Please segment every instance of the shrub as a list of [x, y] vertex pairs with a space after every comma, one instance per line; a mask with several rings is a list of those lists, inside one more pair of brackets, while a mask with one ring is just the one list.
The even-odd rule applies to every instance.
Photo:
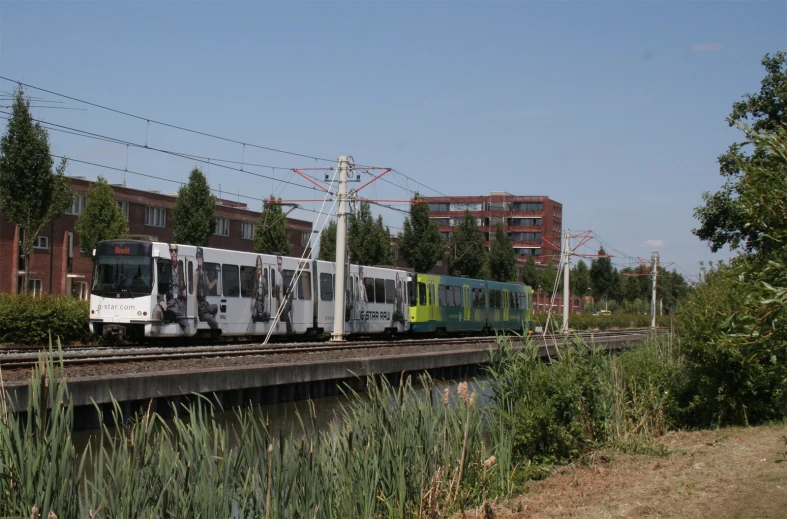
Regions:
[[63, 343], [82, 342], [92, 340], [88, 328], [89, 302], [66, 296], [54, 297], [45, 295], [38, 297], [8, 294], [0, 294], [0, 343], [23, 344], [37, 344], [42, 345], [48, 343], [50, 330], [53, 338], [58, 336]]
[[676, 314], [676, 330], [680, 336], [682, 349], [687, 361], [691, 379], [685, 397], [690, 403], [685, 419], [688, 424], [697, 426], [746, 425], [781, 419], [787, 416], [787, 396], [785, 392], [787, 376], [787, 331], [782, 323], [787, 309], [787, 271], [781, 261], [764, 261], [760, 263], [750, 258], [739, 258], [729, 265], [723, 265], [705, 272], [704, 279], [683, 302]]
[[591, 348], [581, 341], [547, 362], [541, 361], [533, 344], [515, 352], [504, 343], [493, 359], [490, 369], [495, 409], [510, 421], [515, 431], [512, 446], [516, 463], [525, 459], [538, 464], [564, 463], [575, 459], [601, 443], [616, 441], [626, 442], [634, 438], [648, 438], [660, 434], [678, 420], [680, 410], [676, 396], [681, 394], [686, 375], [678, 354], [669, 338], [660, 337], [637, 345], [617, 356], [608, 356], [604, 350]]

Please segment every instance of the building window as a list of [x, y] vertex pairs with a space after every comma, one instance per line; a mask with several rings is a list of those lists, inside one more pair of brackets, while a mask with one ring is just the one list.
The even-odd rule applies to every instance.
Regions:
[[484, 210], [484, 204], [481, 202], [469, 203], [451, 203], [449, 207], [450, 207], [450, 211], [480, 211]]
[[542, 233], [538, 232], [514, 232], [509, 234], [509, 236], [512, 241], [540, 241], [542, 237]]
[[515, 248], [517, 256], [541, 256], [541, 248]]
[[129, 216], [129, 203], [126, 201], [116, 201], [116, 204], [121, 210], [126, 219], [128, 220]]
[[149, 226], [161, 227], [165, 227], [166, 221], [166, 209], [162, 208], [148, 206], [146, 209], [145, 220], [145, 224]]
[[42, 287], [42, 281], [39, 279], [28, 279], [28, 287], [29, 295], [36, 297], [41, 295]]
[[451, 233], [449, 232], [440, 232], [440, 234], [441, 238], [445, 240], [449, 240], [451, 236]]
[[40, 249], [48, 249], [48, 237], [44, 236], [38, 236], [33, 243], [33, 248]]
[[214, 234], [222, 236], [229, 236], [229, 220], [225, 218], [216, 218], [216, 221]]
[[255, 230], [255, 224], [247, 222], [241, 222], [241, 238], [250, 240], [253, 239]]
[[449, 211], [449, 204], [445, 203], [432, 203], [428, 204], [431, 212], [445, 212]]
[[302, 247], [306, 247], [309, 245], [310, 241], [310, 233], [305, 232], [301, 232], [301, 245]]
[[71, 206], [65, 210], [65, 214], [74, 215], [79, 215], [84, 210], [86, 202], [86, 195], [75, 195]]
[[446, 226], [450, 225], [450, 223], [451, 219], [447, 218], [430, 218], [438, 224], [438, 226]]
[[83, 281], [76, 282], [72, 282], [71, 289], [71, 293], [72, 297], [79, 299], [86, 300], [88, 299], [88, 283]]
[[539, 202], [516, 202], [512, 203], [511, 210], [514, 211], [543, 211], [543, 203]]
[[542, 224], [542, 218], [510, 218], [508, 226], [533, 226], [540, 227]]

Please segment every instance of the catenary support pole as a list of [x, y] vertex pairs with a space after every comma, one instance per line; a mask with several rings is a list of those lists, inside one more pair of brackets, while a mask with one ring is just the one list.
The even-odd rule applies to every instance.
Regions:
[[563, 313], [562, 332], [567, 333], [569, 329], [568, 323], [569, 321], [570, 295], [569, 283], [570, 263], [571, 252], [570, 249], [570, 230], [564, 230], [563, 255], [564, 255], [563, 282]]
[[334, 309], [334, 328], [330, 341], [344, 341], [345, 303], [345, 274], [347, 211], [347, 186], [348, 170], [352, 167], [352, 157], [346, 156], [340, 156], [338, 160], [339, 173], [337, 223], [336, 246], [335, 300]]
[[655, 329], [656, 325], [657, 303], [657, 278], [658, 270], [659, 254], [657, 251], [653, 251], [651, 258], [652, 260], [652, 270], [651, 274], [652, 280], [652, 287], [651, 310], [652, 315], [651, 328]]

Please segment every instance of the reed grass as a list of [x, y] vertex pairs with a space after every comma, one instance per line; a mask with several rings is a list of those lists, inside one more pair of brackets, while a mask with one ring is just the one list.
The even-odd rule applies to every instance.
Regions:
[[44, 516], [51, 511], [59, 518], [311, 518], [438, 518], [512, 495], [522, 480], [535, 475], [538, 464], [572, 461], [600, 442], [624, 442], [654, 435], [670, 427], [673, 414], [671, 390], [679, 374], [675, 345], [656, 340], [613, 358], [581, 343], [544, 363], [531, 344], [518, 351], [502, 336], [497, 349], [490, 350], [490, 404], [482, 407], [468, 383], [440, 392], [429, 378], [403, 377], [399, 386], [369, 378], [365, 398], [347, 388], [348, 399], [327, 428], [318, 428], [314, 401], [307, 416], [298, 415], [301, 430], [274, 434], [268, 422], [250, 407], [232, 410], [236, 419], [228, 424], [216, 414], [215, 400], [196, 394], [167, 421], [149, 409], [127, 418], [115, 401], [97, 442], [78, 454], [71, 439], [73, 412], [58, 350], [42, 356], [30, 381], [26, 413], [4, 412], [8, 397], [3, 391], [0, 413], [0, 517], [30, 517], [33, 505]]
[[[273, 435], [266, 421], [250, 408], [236, 409], [234, 425], [222, 424], [210, 399], [198, 396], [167, 421], [149, 409], [125, 420], [120, 405], [113, 401], [109, 425], [102, 425], [99, 441], [77, 454], [70, 436], [74, 410], [68, 400], [68, 386], [53, 352], [42, 358], [29, 384], [28, 412], [3, 415], [0, 430], [0, 517], [29, 517], [34, 504], [44, 517], [51, 510], [61, 519], [76, 518], [186, 517], [193, 518], [261, 518], [436, 517], [509, 494], [512, 487], [509, 480], [511, 456], [508, 429], [490, 426], [492, 415], [478, 405], [477, 396], [463, 383], [458, 392], [447, 390], [445, 399], [432, 397], [437, 390], [427, 376], [418, 381], [427, 391], [419, 390], [410, 376], [397, 386], [368, 380], [366, 400], [354, 399], [344, 405], [328, 429], [318, 430], [315, 411], [299, 418], [302, 425], [299, 433]], [[360, 396], [348, 389], [349, 396]]]

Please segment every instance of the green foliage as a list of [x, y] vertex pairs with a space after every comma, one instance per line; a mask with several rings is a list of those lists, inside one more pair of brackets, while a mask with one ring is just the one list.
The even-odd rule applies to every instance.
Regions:
[[[551, 260], [548, 261], [538, 273], [538, 285], [540, 285], [545, 293], [551, 294], [555, 288], [556, 281], [558, 281], [557, 291], [561, 293], [563, 283], [562, 282], [562, 272], [558, 273]], [[558, 280], [558, 276], [560, 276], [561, 280]]]
[[[751, 140], [752, 132], [746, 132], [746, 139], [742, 142], [732, 144], [726, 153], [719, 155], [720, 173], [726, 179], [723, 187], [717, 193], [703, 193], [704, 205], [695, 209], [695, 216], [700, 222], [700, 227], [693, 230], [694, 234], [708, 243], [714, 253], [726, 245], [733, 250], [742, 247], [747, 252], [756, 252], [769, 247], [773, 242], [767, 238], [768, 228], [759, 226], [749, 220], [745, 210], [745, 202], [738, 199], [747, 190], [745, 170], [751, 167], [768, 168], [771, 161], [768, 151]], [[766, 54], [761, 62], [767, 73], [761, 83], [761, 90], [755, 94], [747, 94], [742, 101], [735, 102], [731, 113], [727, 118], [729, 126], [739, 126], [750, 121], [754, 134], [772, 134], [778, 132], [787, 122], [787, 53], [781, 51], [772, 55]], [[743, 149], [754, 143], [754, 149], [751, 154], [746, 154]]]
[[38, 234], [45, 225], [62, 214], [71, 205], [73, 198], [69, 190], [69, 180], [64, 174], [67, 159], [62, 159], [56, 171], [52, 172], [53, 162], [50, 151], [47, 131], [38, 123], [34, 123], [29, 107], [29, 99], [25, 100], [21, 85], [17, 90], [6, 132], [0, 140], [0, 211], [6, 220], [19, 227], [23, 234], [20, 251], [24, 258], [24, 291], [28, 290], [31, 251]]
[[336, 261], [336, 244], [337, 224], [335, 220], [330, 220], [324, 228], [320, 236], [318, 259], [326, 261]]
[[276, 199], [272, 193], [268, 200], [264, 201], [262, 211], [255, 232], [253, 248], [254, 252], [265, 254], [279, 254], [286, 255], [290, 253], [292, 245], [287, 232], [287, 220], [280, 205], [281, 199]]
[[128, 223], [120, 207], [115, 203], [114, 192], [103, 176], [99, 175], [97, 181], [88, 189], [85, 208], [77, 220], [75, 228], [79, 236], [80, 245], [83, 250], [92, 251], [100, 241], [122, 238], [128, 233]]
[[503, 346], [490, 366], [495, 407], [514, 427], [513, 453], [515, 462], [525, 459], [538, 464], [564, 463], [576, 459], [592, 449], [607, 442], [628, 442], [637, 437], [649, 438], [659, 434], [676, 422], [680, 412], [674, 395], [682, 392], [685, 376], [679, 357], [669, 339], [649, 340], [613, 357], [580, 341], [551, 358], [551, 362], [541, 361], [536, 345], [527, 345], [524, 349], [515, 351]]
[[[85, 515], [78, 497], [84, 473], [84, 457], [80, 460], [72, 441], [73, 409], [67, 385], [57, 364], [49, 356], [33, 369], [27, 395], [27, 413], [21, 414], [10, 413], [8, 408], [12, 403], [4, 391], [0, 396], [0, 487], [2, 491], [0, 502], [0, 517], [47, 517], [50, 511], [56, 511], [57, 516], [64, 519], [77, 518]], [[34, 505], [40, 515], [32, 513]]]
[[738, 167], [742, 173], [738, 185], [738, 210], [747, 228], [756, 229], [756, 246], [746, 246], [753, 252], [736, 257], [731, 263], [703, 272], [703, 280], [680, 305], [677, 313], [679, 329], [685, 345], [685, 353], [695, 374], [692, 378], [692, 414], [700, 424], [748, 424], [784, 418], [787, 414], [787, 329], [784, 325], [787, 313], [787, 266], [784, 259], [787, 255], [787, 185], [784, 181], [787, 170], [787, 130], [771, 127], [763, 128], [770, 133], [757, 133], [744, 127], [748, 139], [755, 147], [754, 155], [758, 160], [739, 159]]
[[415, 193], [413, 201], [410, 205], [409, 216], [404, 218], [403, 230], [398, 239], [398, 245], [400, 253], [407, 263], [415, 272], [423, 273], [429, 272], [443, 256], [445, 245], [441, 237], [437, 223], [429, 218], [430, 212], [429, 206], [418, 193]]
[[498, 223], [495, 234], [495, 238], [490, 247], [490, 268], [491, 278], [483, 278], [504, 282], [515, 281], [517, 276], [516, 261], [516, 253], [510, 238], [504, 230], [502, 223]]
[[472, 278], [480, 278], [481, 273], [488, 256], [488, 252], [484, 244], [484, 235], [478, 228], [475, 217], [467, 210], [461, 222], [458, 227], [453, 230], [450, 243], [450, 249], [448, 259], [448, 267], [449, 275], [460, 276], [466, 276]]
[[381, 215], [375, 220], [371, 213], [370, 203], [361, 201], [358, 211], [350, 214], [348, 220], [348, 247], [350, 251], [351, 262], [361, 265], [393, 265], [395, 261], [391, 245], [390, 230], [384, 226]]
[[591, 282], [590, 273], [586, 264], [583, 260], [580, 259], [571, 271], [570, 276], [570, 286], [573, 294], [583, 297], [590, 295], [589, 290], [591, 287]]
[[216, 198], [212, 194], [206, 178], [202, 171], [198, 168], [194, 168], [190, 173], [188, 183], [179, 188], [176, 204], [173, 211], [174, 225], [173, 240], [177, 243], [198, 246], [206, 246], [210, 237], [214, 234], [216, 225], [215, 214]]
[[[297, 433], [273, 435], [267, 427], [265, 418], [253, 409], [236, 409], [233, 427], [216, 416], [208, 398], [197, 395], [168, 421], [148, 409], [125, 423], [120, 405], [113, 403], [114, 410], [93, 449], [76, 454], [69, 430], [73, 410], [59, 403], [68, 401], [66, 382], [49, 357], [46, 375], [38, 371], [29, 386], [30, 414], [4, 414], [0, 426], [0, 484], [3, 488], [0, 515], [27, 517], [34, 502], [62, 519], [124, 517], [208, 517], [267, 518], [304, 517], [320, 519], [358, 517], [444, 517], [489, 499], [508, 496], [512, 490], [511, 430], [479, 406], [476, 395], [464, 382], [457, 391], [437, 389], [426, 377], [423, 390], [414, 388], [409, 377], [396, 387], [369, 379], [365, 400], [353, 393], [350, 404], [343, 404], [329, 430], [317, 432], [313, 415], [297, 418], [306, 425]], [[49, 416], [37, 397], [46, 386], [52, 395], [42, 401], [53, 403]], [[38, 424], [46, 424], [44, 441], [40, 441]]]
[[[610, 257], [600, 257], [591, 261], [590, 276], [592, 284], [592, 295], [597, 300], [606, 298], [615, 299], [615, 291], [620, 288], [619, 274], [613, 268]], [[601, 246], [597, 254], [600, 256], [606, 255], [605, 249]]]
[[522, 282], [530, 287], [535, 288], [540, 284], [539, 279], [539, 273], [534, 260], [533, 256], [528, 256], [522, 271]]
[[0, 295], [0, 343], [40, 345], [46, 344], [50, 336], [57, 337], [64, 343], [81, 342], [91, 342], [93, 338], [88, 329], [89, 302], [68, 296], [53, 297], [46, 295], [36, 297], [4, 293]]

